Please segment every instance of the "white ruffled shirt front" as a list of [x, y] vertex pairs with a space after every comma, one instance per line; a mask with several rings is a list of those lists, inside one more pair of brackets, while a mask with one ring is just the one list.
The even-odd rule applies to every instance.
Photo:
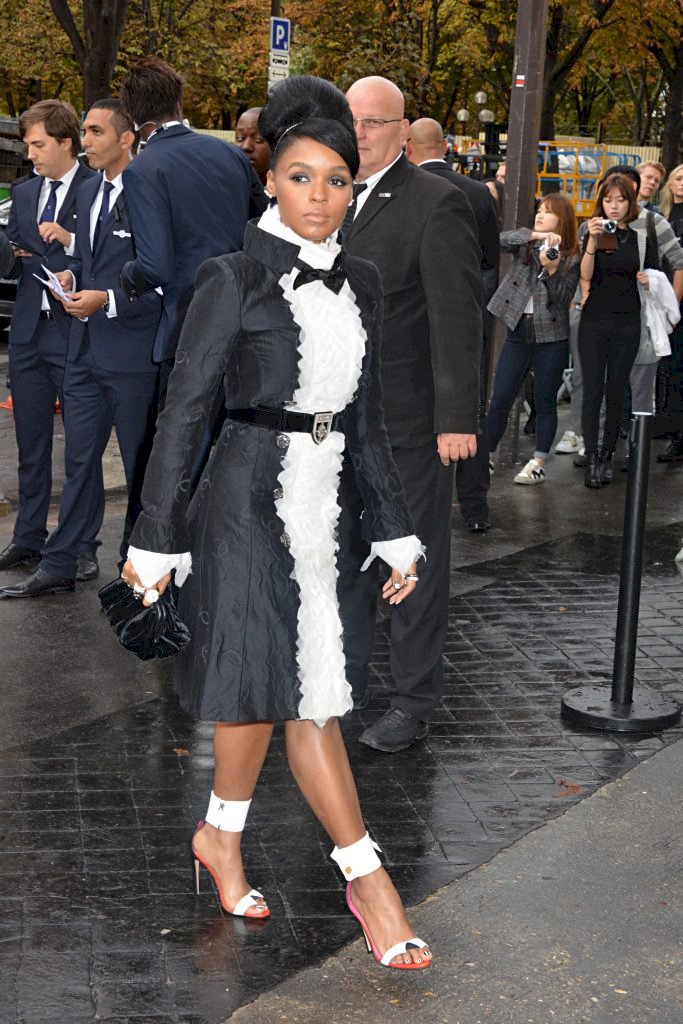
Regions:
[[[307, 412], [344, 407], [355, 389], [367, 340], [352, 290], [346, 280], [338, 297], [320, 281], [294, 291], [293, 285], [300, 271], [295, 267], [288, 275], [284, 275], [279, 282], [301, 333], [300, 380], [292, 408]], [[315, 269], [330, 269], [340, 250], [336, 232], [320, 244], [303, 239], [282, 223], [277, 206], [267, 208], [259, 221], [260, 228], [299, 247], [301, 260]], [[182, 586], [192, 569], [191, 553], [167, 554], [147, 551], [131, 546], [127, 554], [142, 584], [149, 588], [174, 569], [176, 585]], [[404, 574], [419, 557], [425, 557], [425, 548], [415, 535], [372, 543], [370, 554], [361, 567], [364, 571], [377, 556]], [[334, 353], [341, 340], [341, 332], [345, 332], [344, 341], [347, 357], [350, 345], [355, 344], [355, 349], [345, 361], [335, 359]], [[321, 452], [328, 446], [343, 449], [343, 436], [333, 432], [319, 448]], [[291, 433], [289, 451], [306, 438]], [[320, 358], [311, 359], [313, 345], [319, 348]], [[340, 376], [339, 370], [343, 361], [345, 369]], [[315, 365], [315, 374], [309, 371]]]

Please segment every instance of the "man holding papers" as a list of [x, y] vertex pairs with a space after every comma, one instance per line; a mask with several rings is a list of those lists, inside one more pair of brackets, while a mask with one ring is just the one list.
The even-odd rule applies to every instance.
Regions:
[[103, 513], [102, 456], [115, 423], [130, 497], [124, 539], [127, 551], [127, 536], [139, 509], [139, 492], [153, 433], [158, 370], [152, 363], [152, 348], [161, 311], [161, 298], [155, 290], [130, 303], [118, 284], [122, 265], [135, 254], [121, 174], [130, 161], [135, 131], [117, 99], [97, 100], [86, 116], [83, 129], [83, 148], [92, 167], [103, 173], [92, 177], [80, 187], [76, 201], [75, 253], [67, 269], [53, 274], [47, 266], [42, 266], [43, 280], [60, 300], [71, 324], [63, 385], [66, 482], [61, 499], [58, 525], [43, 547], [37, 572], [23, 582], [0, 588], [0, 596], [21, 598], [74, 590], [74, 579], [93, 579], [99, 571], [95, 550]]
[[[15, 245], [11, 265], [5, 267], [5, 275], [19, 279], [9, 338], [9, 367], [19, 459], [19, 507], [11, 544], [0, 553], [0, 570], [38, 565], [47, 534], [46, 524], [51, 491], [51, 464], [53, 425], [56, 399], [62, 399], [70, 319], [63, 306], [34, 275], [45, 279], [44, 267], [57, 274], [68, 266], [73, 252], [75, 224], [75, 203], [78, 190], [94, 173], [76, 161], [80, 146], [80, 124], [70, 105], [53, 99], [34, 104], [20, 119], [20, 131], [37, 175], [15, 188], [6, 237]], [[74, 589], [75, 568], [71, 578], [40, 570], [32, 576], [31, 594], [50, 593]], [[101, 520], [97, 522], [97, 507], [90, 508], [82, 549], [87, 552], [90, 541], [94, 545]]]

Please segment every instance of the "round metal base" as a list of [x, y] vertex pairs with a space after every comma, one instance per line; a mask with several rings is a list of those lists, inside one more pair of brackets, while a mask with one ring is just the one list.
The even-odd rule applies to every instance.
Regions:
[[622, 732], [645, 733], [659, 731], [677, 724], [681, 718], [681, 709], [674, 701], [647, 687], [634, 686], [632, 704], [619, 704], [611, 700], [612, 687], [596, 685], [572, 689], [563, 695], [560, 714], [566, 722], [594, 729]]

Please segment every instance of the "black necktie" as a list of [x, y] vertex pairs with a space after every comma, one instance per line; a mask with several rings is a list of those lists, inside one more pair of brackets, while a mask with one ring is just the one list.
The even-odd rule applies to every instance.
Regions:
[[105, 180], [103, 187], [103, 191], [102, 200], [99, 213], [95, 225], [93, 237], [92, 251], [94, 253], [97, 247], [103, 223], [109, 213], [109, 204], [110, 194], [114, 187], [113, 183]]
[[337, 256], [330, 270], [314, 269], [298, 259], [294, 265], [301, 270], [293, 284], [294, 290], [305, 284], [320, 281], [328, 288], [338, 295], [346, 278], [346, 272], [341, 251]]
[[352, 224], [354, 219], [357, 206], [357, 200], [359, 195], [368, 188], [367, 183], [357, 183], [353, 185], [353, 198], [351, 203], [347, 209], [341, 228], [342, 232], [346, 235]]
[[47, 222], [51, 223], [55, 221], [57, 200], [56, 195], [57, 189], [62, 186], [63, 182], [59, 180], [51, 180], [50, 185], [51, 191], [45, 206], [40, 217], [39, 223]]

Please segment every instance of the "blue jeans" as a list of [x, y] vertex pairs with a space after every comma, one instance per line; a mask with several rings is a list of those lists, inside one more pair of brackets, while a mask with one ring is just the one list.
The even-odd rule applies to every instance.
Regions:
[[563, 371], [567, 365], [568, 351], [567, 341], [536, 343], [532, 318], [523, 315], [515, 330], [509, 330], [496, 367], [493, 390], [486, 421], [491, 452], [495, 451], [506, 428], [508, 416], [528, 369], [532, 366], [534, 373], [534, 397], [536, 408], [536, 455], [544, 458], [550, 453], [557, 430], [557, 393], [561, 384]]

